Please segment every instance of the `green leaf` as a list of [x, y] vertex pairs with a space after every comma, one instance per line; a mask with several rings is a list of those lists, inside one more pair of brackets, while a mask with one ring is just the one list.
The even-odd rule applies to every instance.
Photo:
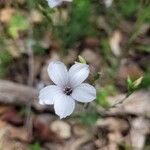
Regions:
[[85, 64], [86, 64], [86, 60], [81, 56], [79, 54], [78, 58], [80, 63]]
[[141, 77], [134, 81], [133, 82], [129, 76], [128, 76], [127, 80], [128, 94], [129, 95], [131, 95], [136, 89], [137, 91], [137, 89], [142, 82], [143, 78], [144, 77]]
[[129, 75], [127, 78], [127, 83], [128, 91], [130, 91], [132, 87], [132, 81]]
[[135, 89], [138, 88], [138, 87], [141, 83], [143, 79], [143, 77], [140, 77], [140, 78], [136, 80], [133, 82], [133, 86]]

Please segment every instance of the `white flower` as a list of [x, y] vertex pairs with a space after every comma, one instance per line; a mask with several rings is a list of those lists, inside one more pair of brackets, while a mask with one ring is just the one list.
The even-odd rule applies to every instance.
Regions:
[[62, 62], [58, 61], [54, 61], [49, 64], [47, 71], [48, 69], [48, 74], [51, 79], [56, 85], [53, 85], [47, 86], [40, 91], [39, 98], [39, 103], [43, 105], [45, 104], [50, 105], [54, 104], [54, 108], [55, 112], [60, 118], [64, 118], [68, 116], [74, 111], [75, 105], [75, 100], [79, 102], [87, 103], [93, 101], [96, 97], [96, 90], [94, 87], [87, 83], [81, 83], [88, 77], [89, 73], [89, 66], [85, 64], [77, 63], [74, 64], [68, 71], [66, 67]]
[[71, 2], [73, 0], [46, 0], [48, 1], [48, 5], [52, 8], [62, 4], [63, 1]]

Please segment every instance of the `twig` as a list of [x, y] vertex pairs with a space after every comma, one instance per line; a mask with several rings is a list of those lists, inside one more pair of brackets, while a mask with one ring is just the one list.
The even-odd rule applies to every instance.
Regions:
[[[108, 115], [110, 110], [114, 108], [118, 107], [118, 105], [120, 105], [124, 103], [124, 101], [132, 94], [126, 94], [126, 96], [120, 100], [117, 101], [117, 102], [110, 106], [106, 108], [100, 107], [102, 106], [97, 106], [97, 104], [95, 103], [88, 103], [83, 105], [82, 113], [83, 112], [86, 110], [89, 110], [87, 109], [91, 106], [95, 108], [96, 108], [97, 113], [99, 113], [99, 114], [104, 116]], [[78, 116], [79, 115], [77, 112], [75, 116]]]
[[[33, 41], [32, 42], [33, 32], [32, 27], [30, 27], [29, 32], [29, 36], [30, 38], [28, 44], [27, 42], [28, 56], [29, 56], [28, 63], [29, 72], [28, 79], [28, 84], [31, 88], [33, 86], [34, 78], [34, 58], [32, 49]], [[31, 108], [32, 104], [30, 100], [29, 103], [27, 105], [27, 113], [26, 122], [26, 126], [29, 136], [29, 138], [32, 137], [32, 123]], [[31, 20], [29, 17], [29, 22], [31, 22]]]
[[109, 107], [108, 109], [116, 108], [117, 106], [123, 104], [126, 99], [131, 95], [127, 94], [126, 95], [123, 99], [119, 100], [114, 104]]
[[125, 97], [120, 100], [117, 101], [117, 102], [110, 106], [106, 108], [100, 107], [102, 106], [97, 106], [97, 104], [95, 103], [90, 103], [94, 105], [92, 106], [95, 107], [97, 112], [101, 115], [105, 115], [104, 116], [108, 115], [110, 110], [114, 108], [119, 107], [117, 106], [123, 104], [126, 99], [131, 95], [127, 94]]
[[52, 110], [50, 106], [44, 106], [39, 104], [38, 101], [38, 90], [28, 86], [24, 85], [9, 81], [5, 80], [0, 80], [0, 103], [3, 104], [9, 105], [24, 106], [30, 103], [31, 101], [31, 104], [34, 109], [38, 111], [44, 111], [44, 110], [48, 111], [53, 112], [53, 108]]

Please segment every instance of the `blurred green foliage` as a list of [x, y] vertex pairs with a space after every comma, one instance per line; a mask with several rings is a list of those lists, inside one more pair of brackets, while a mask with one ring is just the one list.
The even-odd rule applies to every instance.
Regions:
[[10, 53], [6, 50], [2, 50], [4, 51], [0, 51], [0, 76], [1, 78], [4, 77], [7, 72], [7, 71], [8, 67], [7, 69], [8, 66], [11, 62], [13, 58]]
[[138, 45], [134, 47], [139, 51], [141, 51], [145, 52], [150, 53], [150, 46], [148, 45], [140, 45], [138, 46]]
[[29, 27], [29, 23], [27, 19], [18, 12], [14, 15], [13, 15], [9, 23], [8, 28], [8, 32], [12, 38], [16, 39], [17, 38], [19, 37], [19, 31], [23, 31], [28, 29]]
[[117, 11], [124, 17], [129, 18], [136, 17], [132, 15], [135, 14], [136, 16], [136, 13], [138, 10], [140, 2], [140, 0], [118, 0], [116, 3]]
[[6, 65], [7, 65], [11, 62], [12, 58], [11, 54], [7, 51], [6, 50], [1, 52], [0, 53], [0, 58], [1, 64]]
[[37, 42], [38, 43], [33, 44], [32, 49], [33, 47], [33, 51], [35, 55], [44, 55], [46, 53], [46, 49], [43, 47]]
[[129, 145], [128, 145], [125, 143], [119, 143], [118, 146], [118, 150], [133, 150], [133, 148]]
[[116, 95], [117, 91], [115, 86], [114, 85], [110, 85], [106, 87], [97, 92], [97, 95], [96, 100], [97, 104], [98, 104], [103, 107], [106, 108], [110, 107], [110, 105], [108, 101], [108, 96], [111, 96]]
[[140, 88], [149, 88], [150, 86], [150, 70], [147, 71], [147, 73], [146, 71], [142, 82], [140, 86]]
[[42, 150], [42, 148], [38, 142], [37, 142], [33, 144], [32, 143], [29, 147], [29, 150]]
[[117, 60], [115, 56], [114, 58], [114, 54], [113, 56], [109, 43], [108, 39], [102, 39], [100, 47], [100, 52], [103, 57], [103, 60], [104, 58], [106, 62], [110, 65], [111, 65], [111, 66], [115, 71], [115, 69], [118, 65], [118, 60]]
[[103, 90], [101, 90], [101, 91], [97, 93], [97, 95], [96, 102], [101, 106], [105, 108], [108, 108], [110, 105], [107, 99], [108, 97], [109, 96], [107, 91]]
[[139, 12], [138, 12], [136, 21], [134, 29], [132, 32], [131, 36], [130, 41], [131, 42], [138, 36], [140, 28], [141, 27], [143, 23], [150, 23], [150, 2], [149, 5], [143, 6], [141, 3], [139, 10]]
[[94, 29], [90, 20], [90, 18], [92, 14], [92, 1], [90, 0], [83, 1], [79, 0], [74, 0], [76, 1], [73, 1], [72, 7], [70, 11], [70, 15], [68, 21], [58, 28], [58, 31], [59, 35], [63, 41], [62, 40], [64, 48], [68, 48], [74, 45], [74, 43], [75, 43], [80, 40], [86, 36], [95, 34]]
[[93, 127], [91, 126], [96, 122], [99, 117], [100, 119], [100, 114], [99, 116], [96, 112], [92, 111], [87, 111], [89, 112], [82, 112], [80, 115], [80, 121], [85, 125], [89, 127]]

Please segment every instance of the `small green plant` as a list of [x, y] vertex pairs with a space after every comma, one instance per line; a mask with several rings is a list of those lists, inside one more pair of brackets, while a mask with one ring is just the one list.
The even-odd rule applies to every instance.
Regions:
[[133, 82], [129, 76], [128, 76], [127, 80], [128, 94], [129, 95], [130, 95], [136, 90], [137, 90], [141, 83], [142, 83], [143, 77], [141, 77], [134, 81]]

